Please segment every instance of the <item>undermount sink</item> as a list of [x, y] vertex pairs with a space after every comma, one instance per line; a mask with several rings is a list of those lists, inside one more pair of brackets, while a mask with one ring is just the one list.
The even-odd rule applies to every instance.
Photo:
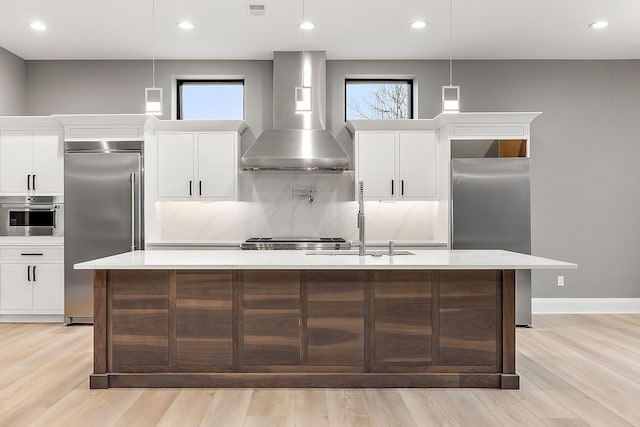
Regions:
[[[357, 250], [328, 250], [308, 251], [304, 254], [309, 255], [359, 255], [359, 251]], [[388, 250], [367, 250], [366, 253], [367, 256], [381, 257], [382, 256], [389, 256]], [[395, 250], [393, 255], [415, 255], [414, 253], [406, 250]]]

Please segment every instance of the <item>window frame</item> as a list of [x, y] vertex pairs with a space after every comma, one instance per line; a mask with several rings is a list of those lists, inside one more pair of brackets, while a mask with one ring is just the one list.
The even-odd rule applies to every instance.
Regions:
[[[182, 96], [182, 88], [185, 83], [189, 84], [193, 83], [200, 84], [221, 84], [219, 85], [234, 83], [240, 83], [242, 87], [242, 119], [238, 120], [245, 120], [246, 111], [245, 110], [246, 105], [245, 98], [245, 78], [239, 78], [226, 79], [214, 78], [210, 79], [204, 78], [199, 78], [195, 79], [187, 78], [176, 78], [176, 101], [177, 99], [176, 108], [176, 120], [184, 120], [182, 108], [183, 107]], [[216, 120], [215, 118], [210, 120]]]
[[[365, 78], [345, 78], [344, 89], [344, 118], [345, 122], [349, 120], [361, 120], [359, 119], [348, 119], [347, 116], [348, 110], [347, 87], [349, 83], [357, 82], [360, 83], [370, 83], [374, 84], [379, 83], [405, 83], [409, 85], [408, 115], [407, 119], [414, 119], [414, 78], [369, 78], [363, 77]], [[383, 120], [390, 120], [388, 119], [380, 119]]]

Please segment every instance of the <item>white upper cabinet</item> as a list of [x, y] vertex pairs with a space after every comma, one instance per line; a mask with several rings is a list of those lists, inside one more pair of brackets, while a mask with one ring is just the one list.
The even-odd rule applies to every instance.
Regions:
[[188, 198], [193, 197], [194, 165], [194, 133], [157, 133], [158, 164], [157, 171], [158, 198]]
[[231, 200], [235, 199], [237, 176], [237, 152], [235, 140], [235, 135], [232, 133], [198, 133], [198, 163], [197, 167], [198, 171], [198, 193], [199, 197], [210, 199], [218, 199]]
[[237, 134], [232, 132], [157, 132], [157, 199], [194, 200], [235, 200], [237, 196], [238, 150], [238, 141]]
[[437, 139], [434, 131], [413, 132], [372, 131], [370, 132], [357, 132], [356, 137], [356, 187], [357, 181], [364, 180], [365, 198], [371, 200], [432, 200], [437, 198]]
[[365, 198], [390, 198], [394, 197], [396, 176], [395, 165], [395, 132], [364, 132], [359, 134], [358, 141], [358, 155], [356, 189], [359, 181], [364, 181]]
[[399, 132], [399, 165], [400, 197], [407, 198], [428, 198], [437, 196], [437, 178], [436, 136], [434, 132]]
[[1, 131], [0, 136], [0, 193], [18, 193], [58, 195], [63, 193], [64, 172], [63, 167], [63, 145], [61, 132]]

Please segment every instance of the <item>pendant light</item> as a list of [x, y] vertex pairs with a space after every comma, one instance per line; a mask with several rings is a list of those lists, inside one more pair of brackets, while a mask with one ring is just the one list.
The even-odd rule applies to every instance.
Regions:
[[152, 0], [152, 88], [145, 88], [145, 100], [146, 108], [145, 113], [152, 115], [162, 115], [162, 88], [156, 88], [155, 85], [155, 0]]
[[449, 56], [449, 86], [442, 86], [442, 113], [459, 113], [460, 109], [460, 86], [453, 86], [452, 79], [452, 61], [453, 53], [452, 32], [453, 34], [452, 25], [452, 4], [453, 0], [449, 0], [449, 49], [450, 47]]
[[302, 0], [302, 19], [299, 27], [302, 32], [302, 86], [295, 86], [295, 113], [312, 113], [311, 102], [312, 91], [311, 84], [311, 70], [310, 61], [305, 53], [304, 44], [305, 31], [314, 28], [313, 24], [309, 23], [305, 21], [305, 0]]

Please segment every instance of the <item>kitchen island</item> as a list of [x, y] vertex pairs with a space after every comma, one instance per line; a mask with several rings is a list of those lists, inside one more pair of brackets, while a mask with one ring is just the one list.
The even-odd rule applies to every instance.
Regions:
[[137, 251], [77, 264], [76, 269], [94, 269], [94, 372], [89, 380], [91, 388], [128, 387], [468, 387], [519, 388], [515, 364], [515, 269], [576, 269], [574, 264], [505, 251], [483, 250], [436, 250], [414, 251], [410, 255], [368, 256], [324, 254], [302, 251]]

